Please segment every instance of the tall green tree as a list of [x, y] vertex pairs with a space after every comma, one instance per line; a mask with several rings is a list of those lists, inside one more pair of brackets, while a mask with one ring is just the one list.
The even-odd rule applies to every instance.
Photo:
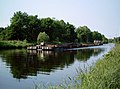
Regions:
[[9, 39], [16, 40], [24, 40], [25, 39], [26, 31], [25, 31], [27, 26], [26, 26], [28, 22], [27, 23], [28, 19], [27, 21], [28, 17], [28, 14], [24, 12], [23, 14], [20, 10], [19, 12], [14, 13], [14, 16], [12, 17], [10, 22], [11, 22], [10, 28], [12, 31], [11, 38]]
[[91, 30], [86, 26], [81, 26], [76, 29], [77, 37], [80, 43], [81, 42], [85, 42], [86, 43], [91, 42]]
[[37, 15], [33, 16], [31, 15], [29, 16], [28, 17], [28, 22], [26, 28], [26, 37], [28, 41], [36, 41], [38, 35], [41, 31], [41, 23], [40, 18], [39, 20]]
[[54, 28], [54, 24], [55, 26], [54, 21], [54, 20], [50, 18], [44, 18], [42, 19], [41, 20], [41, 28], [44, 33], [44, 30], [46, 34], [50, 37], [50, 41], [53, 41], [54, 39], [54, 34], [53, 34], [55, 29]]
[[94, 40], [101, 40], [102, 42], [102, 34], [97, 31], [96, 31], [92, 32], [93, 41]]
[[65, 41], [70, 42], [75, 42], [76, 37], [75, 28], [71, 23], [70, 25], [67, 21], [67, 24], [65, 26], [65, 30], [66, 32], [65, 37]]
[[30, 15], [30, 17], [27, 13], [19, 11], [13, 14], [15, 15], [12, 17], [10, 22], [11, 22], [10, 26], [6, 28], [6, 31], [5, 31], [7, 34], [6, 38], [9, 40], [9, 39], [12, 40], [23, 40], [25, 39], [29, 41], [36, 41], [38, 35], [41, 30], [41, 26], [40, 28], [41, 24], [40, 26], [41, 22], [40, 24], [40, 19], [37, 18], [37, 15], [34, 16]]

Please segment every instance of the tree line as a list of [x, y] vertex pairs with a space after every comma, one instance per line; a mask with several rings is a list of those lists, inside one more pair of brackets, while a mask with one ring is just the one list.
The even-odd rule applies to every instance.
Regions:
[[113, 39], [109, 39], [107, 40], [111, 43], [120, 43], [120, 37], [114, 37]]
[[92, 32], [87, 26], [81, 26], [77, 28], [73, 25], [68, 22], [66, 22], [63, 20], [57, 20], [54, 18], [49, 18], [51, 17], [45, 18], [41, 18], [41, 19], [36, 15], [29, 15], [25, 12], [17, 11], [19, 12], [14, 13], [14, 14], [10, 21], [10, 25], [4, 28], [2, 26], [0, 29], [0, 40], [22, 40], [20, 41], [27, 40], [29, 42], [36, 42], [38, 38], [38, 36], [42, 37], [44, 37], [39, 35], [42, 33], [44, 33], [47, 37], [47, 41], [52, 42], [79, 42], [90, 43], [94, 41], [95, 40], [100, 40], [106, 43], [108, 40], [105, 36], [100, 33], [96, 31]]

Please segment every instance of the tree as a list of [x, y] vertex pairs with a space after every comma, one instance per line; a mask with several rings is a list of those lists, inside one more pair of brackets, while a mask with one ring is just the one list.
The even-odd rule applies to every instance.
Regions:
[[102, 36], [102, 42], [104, 43], [108, 43], [108, 39], [103, 35]]
[[3, 36], [3, 34], [5, 30], [5, 28], [0, 27], [0, 40], [3, 40], [5, 33]]
[[[53, 41], [55, 38], [54, 29], [55, 31], [54, 25], [55, 27], [54, 20], [48, 17], [49, 18], [45, 18], [41, 19], [41, 27], [42, 31], [46, 33], [50, 38], [50, 41]], [[54, 35], [53, 36], [53, 34], [54, 34]]]
[[4, 28], [0, 27], [0, 34], [3, 30], [4, 32]]
[[93, 41], [94, 40], [101, 40], [102, 42], [102, 34], [97, 31], [96, 31], [92, 32]]
[[41, 26], [40, 23], [41, 25], [40, 19], [36, 18], [39, 16], [35, 15], [35, 16], [30, 15], [30, 17], [27, 13], [19, 11], [13, 14], [15, 15], [12, 17], [10, 22], [11, 22], [10, 26], [6, 27], [5, 31], [2, 33], [5, 34], [3, 33], [7, 34], [3, 37], [6, 37], [3, 39], [12, 40], [22, 40], [22, 42], [25, 38], [28, 42], [37, 41], [37, 37], [41, 30]]
[[46, 31], [45, 32], [50, 38], [50, 40], [51, 42], [57, 40], [55, 39], [59, 39], [59, 41], [68, 42], [74, 42], [76, 38], [75, 27], [71, 24], [67, 23], [67, 24], [62, 20], [59, 21], [59, 20], [48, 18], [43, 18], [45, 19], [41, 19], [41, 27], [42, 31]]
[[71, 23], [70, 25], [67, 21], [67, 24], [65, 26], [65, 30], [66, 32], [65, 37], [65, 41], [68, 42], [75, 42], [76, 38], [75, 28]]
[[39, 16], [35, 15], [35, 16], [30, 15], [29, 17], [28, 15], [28, 22], [26, 28], [26, 39], [29, 41], [36, 41], [37, 38], [39, 33], [42, 31], [41, 28], [41, 23], [40, 19], [36, 18]]
[[120, 43], [120, 37], [114, 37], [113, 41], [115, 42], [113, 43]]
[[49, 40], [49, 36], [44, 32], [40, 32], [37, 38], [37, 43], [43, 42], [47, 42]]
[[81, 42], [85, 42], [86, 43], [91, 42], [91, 30], [86, 26], [81, 26], [77, 28], [76, 31], [77, 37], [80, 43]]
[[15, 15], [12, 17], [10, 22], [11, 22], [10, 28], [12, 32], [11, 38], [9, 39], [16, 40], [24, 40], [26, 37], [26, 29], [28, 22], [27, 23], [28, 19], [27, 21], [28, 17], [28, 14], [24, 12], [23, 14], [21, 11], [19, 11], [13, 14]]

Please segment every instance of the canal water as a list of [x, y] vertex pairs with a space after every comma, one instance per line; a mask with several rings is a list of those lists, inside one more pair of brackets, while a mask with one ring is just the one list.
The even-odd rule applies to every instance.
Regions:
[[90, 47], [76, 49], [72, 49], [67, 51], [62, 52], [46, 51], [32, 51], [24, 49], [0, 50], [0, 89], [34, 89], [32, 88], [36, 86], [34, 85], [41, 85], [43, 84], [44, 86], [51, 85], [56, 85], [64, 83], [64, 81], [68, 81], [70, 76], [71, 78], [75, 77], [77, 75], [77, 71], [76, 70], [80, 68], [83, 69], [87, 66], [93, 65], [96, 61], [104, 56], [104, 54], [108, 53], [110, 50], [110, 49], [114, 47], [114, 44], [104, 44], [106, 45]]

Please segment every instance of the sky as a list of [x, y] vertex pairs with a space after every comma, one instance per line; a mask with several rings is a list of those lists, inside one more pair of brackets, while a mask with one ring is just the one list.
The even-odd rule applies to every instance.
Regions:
[[112, 38], [115, 37], [120, 36], [120, 0], [0, 0], [0, 27], [6, 27], [10, 25], [10, 20], [13, 16], [15, 12], [20, 11], [25, 12], [30, 15], [38, 15], [39, 18], [54, 17], [58, 20], [64, 19], [63, 20], [66, 22], [68, 22], [74, 25], [76, 28], [80, 26], [87, 26], [92, 31], [97, 31], [104, 35], [108, 38]]

